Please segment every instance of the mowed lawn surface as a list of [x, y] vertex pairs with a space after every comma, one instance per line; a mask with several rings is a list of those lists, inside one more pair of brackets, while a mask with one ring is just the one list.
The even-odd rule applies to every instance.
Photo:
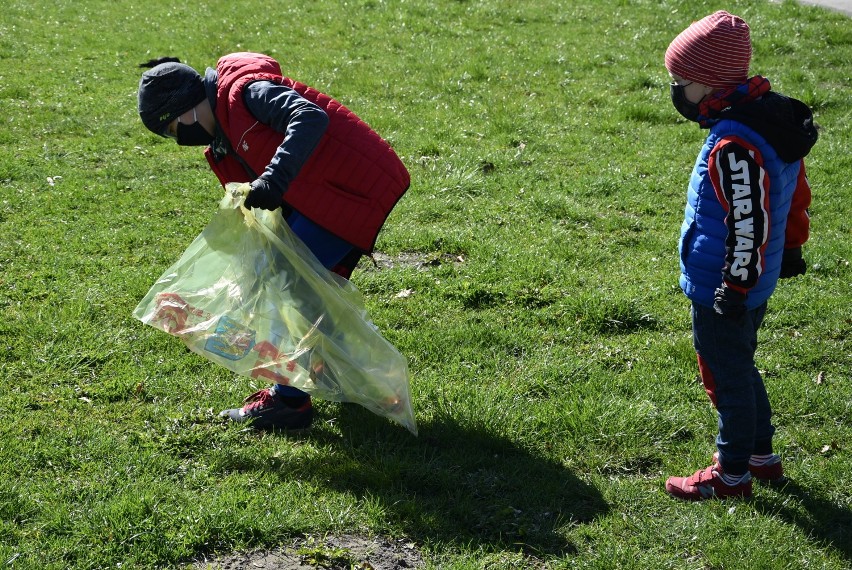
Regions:
[[[841, 15], [791, 2], [587, 2], [471, 0], [354, 0], [311, 3], [7, 0], [0, 11], [0, 553], [0, 565], [12, 568], [177, 568], [203, 556], [282, 545], [295, 537], [350, 533], [404, 539], [420, 548], [430, 568], [848, 568], [852, 566], [851, 417], [852, 229], [850, 90], [852, 83], [852, 23]], [[197, 148], [181, 148], [144, 130], [135, 108], [141, 61], [170, 54], [202, 71], [225, 53], [249, 50], [275, 56], [288, 75], [335, 97], [362, 117], [394, 146], [412, 174], [412, 187], [390, 216], [377, 245], [376, 264], [366, 261], [352, 276], [376, 325], [408, 360], [419, 437], [357, 406], [319, 402], [312, 434], [297, 438], [258, 433], [218, 421], [215, 415], [261, 386], [189, 353], [180, 341], [132, 319], [134, 306], [209, 221], [223, 192]], [[767, 312], [758, 358], [775, 409], [776, 447], [793, 482], [784, 489], [757, 488], [750, 502], [687, 504], [671, 500], [662, 489], [666, 475], [686, 475], [710, 463], [717, 419], [697, 378], [687, 301], [678, 288], [677, 242], [688, 177], [705, 132], [681, 119], [671, 106], [663, 55], [668, 42], [691, 22], [721, 7], [744, 17], [753, 28], [753, 71], [769, 78], [775, 88], [812, 106], [821, 133], [807, 163], [814, 195], [807, 275], [780, 284]]]

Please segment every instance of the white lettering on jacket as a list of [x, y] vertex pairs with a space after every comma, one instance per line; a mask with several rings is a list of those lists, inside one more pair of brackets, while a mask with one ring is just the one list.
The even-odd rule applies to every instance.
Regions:
[[729, 154], [729, 166], [731, 171], [732, 189], [732, 210], [728, 215], [733, 215], [736, 241], [733, 254], [734, 258], [729, 271], [732, 276], [744, 280], [748, 280], [748, 273], [754, 247], [754, 220], [752, 216], [753, 192], [750, 183], [748, 164], [745, 160], [736, 161], [733, 154]]

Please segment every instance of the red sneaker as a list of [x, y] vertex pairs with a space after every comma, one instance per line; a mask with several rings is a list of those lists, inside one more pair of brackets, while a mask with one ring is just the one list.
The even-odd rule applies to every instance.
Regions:
[[721, 480], [722, 470], [720, 465], [714, 462], [714, 464], [687, 477], [670, 477], [666, 482], [666, 490], [670, 495], [683, 500], [697, 501], [715, 498], [750, 498], [752, 494], [752, 483], [750, 477], [745, 481], [735, 485], [727, 485]]
[[[771, 458], [761, 465], [754, 464], [749, 461], [749, 471], [752, 477], [762, 484], [767, 485], [771, 485], [782, 484], [788, 480], [784, 474], [781, 458], [778, 454], [773, 454]], [[713, 454], [713, 461], [714, 465], [718, 465], [718, 452]]]
[[313, 409], [310, 397], [305, 397], [304, 401], [295, 406], [291, 405], [283, 398], [277, 395], [274, 388], [259, 390], [245, 399], [245, 404], [242, 408], [229, 409], [222, 411], [219, 416], [237, 422], [250, 422], [253, 427], [261, 429], [273, 429], [280, 430], [301, 431], [309, 429], [313, 418]]

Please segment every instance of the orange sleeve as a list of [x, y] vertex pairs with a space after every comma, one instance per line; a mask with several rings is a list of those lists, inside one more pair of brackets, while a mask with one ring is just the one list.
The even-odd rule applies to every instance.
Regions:
[[811, 191], [807, 177], [804, 160], [802, 160], [796, 188], [793, 196], [790, 210], [788, 216], [785, 237], [785, 249], [800, 247], [808, 240], [809, 234], [810, 219], [808, 209], [811, 203]]

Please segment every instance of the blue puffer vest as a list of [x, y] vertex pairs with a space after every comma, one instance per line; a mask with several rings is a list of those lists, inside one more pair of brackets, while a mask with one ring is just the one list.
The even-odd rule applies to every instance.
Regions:
[[708, 160], [716, 144], [726, 136], [737, 136], [758, 148], [756, 159], [766, 172], [769, 183], [768, 211], [770, 216], [768, 242], [763, 253], [763, 268], [757, 283], [748, 293], [746, 305], [749, 310], [758, 307], [772, 295], [777, 283], [785, 241], [785, 228], [793, 194], [796, 188], [801, 161], [790, 163], [782, 161], [773, 147], [755, 131], [737, 121], [723, 120], [713, 126], [697, 159], [689, 182], [686, 208], [679, 244], [681, 273], [680, 286], [689, 299], [696, 303], [711, 307], [714, 303], [714, 291], [722, 284], [726, 253], [725, 240], [728, 232], [725, 223], [726, 212], [715, 193], [708, 170]]

